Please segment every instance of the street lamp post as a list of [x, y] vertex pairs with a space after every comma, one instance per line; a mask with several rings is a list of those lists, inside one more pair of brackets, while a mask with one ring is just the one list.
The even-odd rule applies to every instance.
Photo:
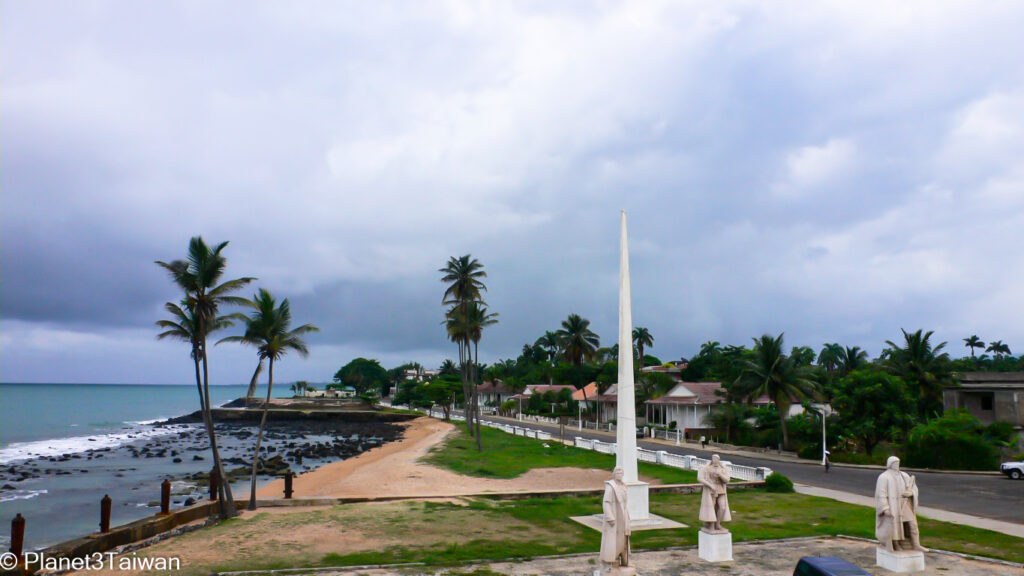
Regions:
[[582, 432], [582, 403], [578, 403], [578, 430]]

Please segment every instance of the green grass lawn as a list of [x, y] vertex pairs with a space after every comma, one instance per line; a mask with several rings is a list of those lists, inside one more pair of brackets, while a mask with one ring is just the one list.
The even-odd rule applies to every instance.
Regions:
[[[414, 501], [354, 504], [313, 509], [279, 510], [243, 519], [236, 519], [154, 545], [139, 555], [182, 557], [182, 572], [177, 576], [207, 574], [216, 571], [417, 562], [443, 566], [470, 560], [502, 560], [548, 555], [599, 551], [599, 533], [574, 522], [568, 517], [598, 513], [601, 505], [598, 497], [539, 498], [511, 501], [481, 497], [450, 502]], [[728, 525], [736, 542], [794, 537], [844, 535], [873, 537], [874, 510], [869, 508], [801, 494], [775, 494], [756, 489], [730, 493], [734, 521]], [[1024, 540], [1009, 535], [921, 518], [922, 543], [929, 547], [1024, 562]], [[637, 532], [633, 536], [634, 550], [696, 545], [700, 494], [652, 494], [651, 511], [689, 525], [681, 529]], [[199, 547], [208, 553], [206, 557], [189, 559], [188, 549]]]
[[[615, 461], [614, 456], [564, 445], [555, 440], [545, 441], [516, 436], [491, 428], [481, 427], [483, 452], [477, 452], [475, 441], [468, 433], [464, 425], [457, 423], [457, 428], [445, 444], [434, 450], [427, 458], [428, 462], [464, 475], [491, 478], [515, 478], [534, 468], [555, 467], [574, 467], [613, 470]], [[696, 483], [696, 472], [640, 462], [638, 469], [640, 475], [655, 478], [666, 484]], [[567, 429], [567, 438], [572, 437]]]

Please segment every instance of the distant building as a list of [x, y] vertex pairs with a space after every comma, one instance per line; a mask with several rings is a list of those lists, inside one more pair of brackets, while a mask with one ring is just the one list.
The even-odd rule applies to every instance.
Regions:
[[[725, 402], [724, 389], [720, 382], [680, 382], [664, 395], [646, 402], [648, 422], [654, 425], [669, 426], [674, 422], [676, 430], [713, 428], [710, 418], [714, 406]], [[773, 402], [766, 396], [762, 396], [751, 403], [755, 406], [769, 406]], [[790, 407], [788, 418], [805, 411], [800, 404], [795, 403]]]
[[478, 386], [478, 399], [481, 405], [486, 406], [498, 407], [502, 403], [515, 395], [514, 390], [507, 386], [500, 380], [487, 381]]
[[[970, 372], [958, 374], [959, 385], [943, 387], [943, 401], [945, 410], [965, 409], [987, 426], [997, 420], [1006, 421], [1014, 425], [1018, 432], [1024, 431], [1024, 372]], [[1024, 445], [1024, 434], [1020, 434], [1020, 442]]]

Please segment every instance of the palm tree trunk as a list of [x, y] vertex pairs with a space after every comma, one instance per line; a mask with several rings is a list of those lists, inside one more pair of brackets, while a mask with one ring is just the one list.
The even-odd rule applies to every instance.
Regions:
[[203, 389], [205, 402], [204, 421], [210, 441], [212, 455], [220, 480], [218, 490], [220, 495], [219, 502], [220, 516], [225, 519], [237, 515], [230, 486], [229, 478], [225, 473], [217, 445], [209, 391], [208, 364], [206, 339], [204, 335], [202, 342], [202, 359], [204, 384]]
[[259, 458], [259, 454], [270, 404], [273, 381], [273, 370], [274, 358], [270, 356], [268, 371], [268, 389], [265, 403], [264, 404], [256, 441], [252, 462], [250, 486], [250, 496], [247, 510], [256, 510], [256, 489], [257, 469]]
[[203, 393], [201, 372], [200, 371], [200, 358], [198, 346], [193, 346], [193, 357], [195, 368], [195, 372], [197, 388], [200, 404], [200, 412], [205, 418], [206, 408], [205, 399]]
[[789, 405], [782, 406], [778, 401], [776, 404], [779, 409], [780, 424], [782, 436], [782, 444], [784, 450], [789, 448], [789, 443], [788, 432], [786, 424], [786, 416], [788, 412]]
[[464, 397], [464, 420], [470, 434], [473, 434], [471, 411], [471, 395], [468, 382], [468, 366], [465, 358], [466, 354], [466, 344], [460, 340], [459, 345], [459, 353], [461, 373]]
[[251, 398], [255, 396], [258, 379], [262, 371], [263, 367], [263, 359], [261, 358], [255, 371], [252, 377], [248, 388], [246, 394], [246, 399]]
[[471, 363], [471, 373], [473, 376], [472, 388], [476, 436], [476, 441], [478, 452], [482, 452], [482, 444], [480, 434], [479, 399], [478, 401], [478, 387], [476, 383], [476, 360], [478, 360], [478, 344], [474, 342], [475, 358]]

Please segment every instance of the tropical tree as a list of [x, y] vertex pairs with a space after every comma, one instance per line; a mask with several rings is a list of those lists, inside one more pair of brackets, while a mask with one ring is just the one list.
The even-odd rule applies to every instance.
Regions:
[[947, 343], [943, 342], [933, 346], [930, 339], [934, 331], [925, 332], [921, 329], [911, 333], [901, 329], [904, 339], [902, 346], [887, 340], [888, 351], [886, 366], [893, 373], [903, 378], [912, 388], [916, 395], [920, 415], [925, 417], [934, 412], [942, 412], [941, 394], [942, 386], [950, 381], [949, 355], [943, 351]]
[[[588, 359], [593, 357], [600, 345], [599, 336], [589, 329], [590, 321], [576, 314], [570, 314], [561, 324], [561, 328], [556, 332], [564, 356], [573, 366], [581, 367], [584, 359]], [[584, 405], [589, 405], [585, 387], [586, 383], [582, 383]]]
[[290, 330], [292, 318], [288, 299], [281, 300], [280, 306], [270, 292], [261, 287], [248, 304], [254, 310], [245, 320], [246, 327], [243, 335], [223, 338], [217, 343], [236, 342], [255, 347], [259, 358], [268, 362], [268, 387], [257, 435], [251, 467], [249, 510], [256, 510], [256, 484], [259, 455], [270, 405], [273, 384], [274, 364], [290, 351], [294, 351], [303, 357], [309, 356], [308, 348], [302, 336], [320, 330], [309, 323]]
[[[485, 328], [497, 323], [498, 314], [489, 312], [486, 306], [477, 301], [471, 301], [466, 309], [465, 327], [467, 339], [473, 346], [470, 377], [472, 392], [471, 402], [475, 414], [479, 409], [477, 373], [477, 368], [479, 359], [478, 352], [478, 346]], [[482, 451], [480, 431], [479, 414], [476, 414], [476, 438], [478, 451]]]
[[439, 368], [439, 375], [458, 375], [458, 369], [454, 362], [450, 359], [445, 359], [442, 363]]
[[635, 327], [632, 332], [632, 342], [636, 345], [638, 352], [639, 364], [639, 368], [644, 368], [645, 348], [653, 347], [654, 343], [654, 339], [649, 330], [644, 327]]
[[986, 345], [976, 334], [971, 336], [963, 339], [965, 346], [970, 349], [971, 357], [973, 359], [975, 358], [975, 354], [974, 349], [977, 348], [984, 350]]
[[387, 395], [382, 393], [390, 384], [387, 371], [378, 360], [359, 357], [354, 359], [339, 369], [333, 377], [334, 383], [328, 386], [338, 388], [346, 386], [350, 386], [355, 389], [356, 393], [362, 395], [377, 391], [382, 396]]
[[[209, 366], [207, 340], [210, 334], [231, 324], [231, 318], [219, 316], [219, 310], [222, 305], [237, 304], [245, 305], [246, 299], [231, 295], [254, 280], [250, 276], [221, 282], [227, 262], [223, 252], [227, 245], [226, 241], [211, 247], [204, 242], [200, 235], [190, 239], [186, 260], [175, 260], [171, 262], [156, 261], [157, 265], [165, 269], [173, 281], [185, 294], [180, 306], [175, 305], [182, 314], [171, 311], [175, 318], [172, 322], [191, 331], [192, 354], [196, 364], [197, 386], [200, 378], [200, 364], [202, 379], [200, 404], [205, 427], [210, 441], [214, 466], [222, 480], [219, 485], [219, 511], [222, 518], [233, 517], [236, 512], [230, 485], [227, 480], [217, 446], [209, 393]], [[176, 332], [178, 328], [160, 325], [170, 332]], [[186, 319], [188, 326], [179, 324]]]
[[475, 411], [470, 403], [469, 375], [472, 358], [469, 353], [470, 340], [466, 323], [469, 302], [476, 301], [482, 302], [482, 295], [487, 289], [482, 279], [487, 277], [483, 265], [469, 254], [458, 257], [450, 257], [445, 266], [437, 271], [442, 273], [441, 281], [448, 284], [441, 300], [443, 304], [450, 306], [445, 315], [444, 324], [450, 340], [456, 343], [459, 350], [460, 367], [462, 372], [463, 391], [466, 408], [466, 424], [471, 434], [473, 433], [473, 419]]
[[264, 362], [262, 358], [259, 358], [257, 366], [251, 378], [246, 394], [246, 398], [247, 400], [255, 396], [257, 386], [259, 378], [262, 373], [264, 366]]
[[545, 350], [548, 353], [549, 359], [553, 361], [556, 357], [560, 346], [558, 332], [550, 331], [545, 331], [545, 334], [536, 340], [535, 346], [539, 346]]
[[861, 369], [867, 366], [868, 360], [868, 355], [866, 351], [861, 350], [859, 346], [844, 347], [841, 352], [839, 370], [840, 376], [844, 376]]
[[992, 352], [996, 359], [1001, 359], [1005, 355], [1010, 355], [1011, 351], [1009, 347], [1000, 340], [992, 341], [986, 349], [987, 352]]
[[817, 360], [818, 365], [822, 367], [825, 371], [827, 378], [831, 381], [833, 374], [839, 366], [841, 361], [843, 351], [843, 347], [837, 343], [825, 343], [818, 355]]
[[813, 369], [809, 366], [799, 365], [783, 354], [783, 333], [776, 338], [766, 334], [754, 340], [753, 359], [743, 361], [743, 370], [734, 384], [738, 390], [749, 402], [763, 395], [767, 395], [777, 407], [783, 439], [783, 446], [789, 448], [789, 439], [786, 424], [786, 417], [793, 402], [812, 398], [817, 393], [817, 385], [811, 378]]
[[874, 449], [880, 442], [893, 439], [895, 433], [901, 431], [905, 434], [914, 424], [914, 402], [907, 390], [907, 386], [900, 377], [877, 370], [857, 370], [840, 379], [833, 404], [838, 414], [839, 421], [847, 432], [858, 440], [868, 455], [872, 454]]

